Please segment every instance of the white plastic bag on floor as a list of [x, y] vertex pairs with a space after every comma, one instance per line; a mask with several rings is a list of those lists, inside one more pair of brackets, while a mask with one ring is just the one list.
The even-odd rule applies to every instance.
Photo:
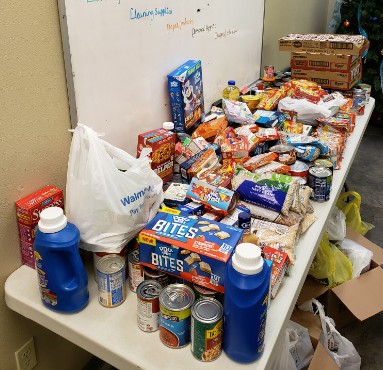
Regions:
[[292, 357], [295, 363], [296, 369], [299, 370], [304, 368], [309, 365], [314, 354], [314, 350], [309, 336], [308, 329], [299, 324], [289, 320], [287, 328], [289, 335], [289, 350]]
[[338, 248], [350, 259], [353, 268], [352, 273], [352, 277], [359, 277], [362, 273], [366, 272], [370, 269], [370, 265], [373, 255], [372, 251], [371, 251], [359, 244], [349, 239], [345, 238], [345, 239], [338, 243], [337, 244]]
[[70, 151], [68, 165], [65, 208], [68, 220], [76, 225], [80, 231], [82, 248], [93, 252], [119, 252], [156, 214], [163, 199], [162, 182], [161, 178], [151, 169], [149, 159], [144, 152], [138, 160], [124, 151], [102, 140], [96, 132], [86, 125], [79, 124], [74, 131]]
[[277, 355], [272, 366], [272, 370], [296, 370], [296, 367], [292, 356], [289, 349], [290, 342], [290, 338], [289, 331], [286, 329], [284, 333], [284, 338], [283, 336], [282, 341], [279, 347], [276, 351]]
[[328, 237], [330, 241], [341, 241], [345, 238], [346, 232], [346, 218], [344, 214], [341, 210], [335, 206], [326, 224], [326, 228], [328, 232]]

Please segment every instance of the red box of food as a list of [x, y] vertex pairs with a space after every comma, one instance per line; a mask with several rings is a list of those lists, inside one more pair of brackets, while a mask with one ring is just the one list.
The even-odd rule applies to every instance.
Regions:
[[164, 183], [169, 181], [173, 178], [174, 170], [173, 171], [176, 139], [176, 134], [170, 131], [160, 128], [143, 133], [138, 136], [137, 157], [140, 155], [143, 148], [148, 147], [152, 149], [151, 158], [151, 168], [162, 178]]
[[271, 261], [273, 264], [272, 268], [271, 281], [271, 298], [275, 298], [276, 295], [285, 274], [290, 263], [289, 257], [285, 252], [275, 249], [271, 247], [265, 247], [263, 250], [263, 254], [265, 259]]
[[40, 213], [43, 209], [56, 206], [59, 207], [64, 208], [64, 203], [63, 190], [54, 186], [48, 185], [43, 188], [27, 196], [16, 201], [16, 210], [20, 242], [20, 246], [22, 258], [22, 263], [31, 267], [34, 268], [34, 263], [33, 244], [35, 237], [35, 228], [39, 220]]

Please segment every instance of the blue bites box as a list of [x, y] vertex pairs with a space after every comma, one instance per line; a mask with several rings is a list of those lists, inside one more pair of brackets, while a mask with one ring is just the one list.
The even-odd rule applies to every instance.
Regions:
[[226, 265], [236, 246], [242, 239], [242, 229], [199, 217], [193, 218], [181, 213], [175, 214], [178, 210], [170, 210], [166, 213], [161, 210], [151, 222], [140, 232], [138, 237], [140, 252], [140, 262], [144, 265], [178, 276], [183, 279], [220, 292], [224, 292], [224, 274]]
[[204, 118], [204, 104], [201, 61], [199, 60], [189, 60], [174, 71], [168, 75], [168, 89], [170, 100], [171, 113], [175, 132], [183, 132], [192, 133], [198, 126]]

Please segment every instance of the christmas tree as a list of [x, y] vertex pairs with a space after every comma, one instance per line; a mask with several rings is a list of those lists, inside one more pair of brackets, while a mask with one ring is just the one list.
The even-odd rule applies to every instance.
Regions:
[[383, 0], [337, 0], [335, 7], [340, 6], [340, 16], [338, 15], [338, 27], [335, 33], [346, 34], [361, 34], [367, 37], [370, 42], [370, 47], [367, 54], [363, 59], [362, 82], [372, 86], [371, 96], [376, 99], [375, 112], [375, 118], [383, 120], [383, 91], [382, 93], [383, 56]]

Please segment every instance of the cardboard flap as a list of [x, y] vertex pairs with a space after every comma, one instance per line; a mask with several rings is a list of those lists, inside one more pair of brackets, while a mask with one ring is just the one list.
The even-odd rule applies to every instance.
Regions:
[[382, 311], [383, 309], [383, 291], [382, 287], [383, 279], [383, 269], [379, 266], [365, 273], [360, 276], [342, 284], [332, 289], [332, 290], [337, 296], [358, 319], [362, 321]]
[[296, 303], [298, 306], [302, 304], [307, 301], [311, 300], [313, 298], [317, 298], [326, 292], [328, 289], [327, 287], [321, 284], [309, 276], [308, 275], [303, 285], [300, 293]]
[[373, 256], [372, 260], [377, 264], [379, 265], [383, 264], [383, 248], [380, 247], [369, 240], [352, 229], [351, 228], [347, 228], [346, 233], [346, 238], [352, 240], [373, 252]]
[[336, 364], [332, 357], [328, 354], [326, 350], [320, 342], [319, 342], [315, 351], [311, 362], [308, 368], [308, 370], [324, 370], [322, 369], [331, 370], [339, 370], [339, 368]]

